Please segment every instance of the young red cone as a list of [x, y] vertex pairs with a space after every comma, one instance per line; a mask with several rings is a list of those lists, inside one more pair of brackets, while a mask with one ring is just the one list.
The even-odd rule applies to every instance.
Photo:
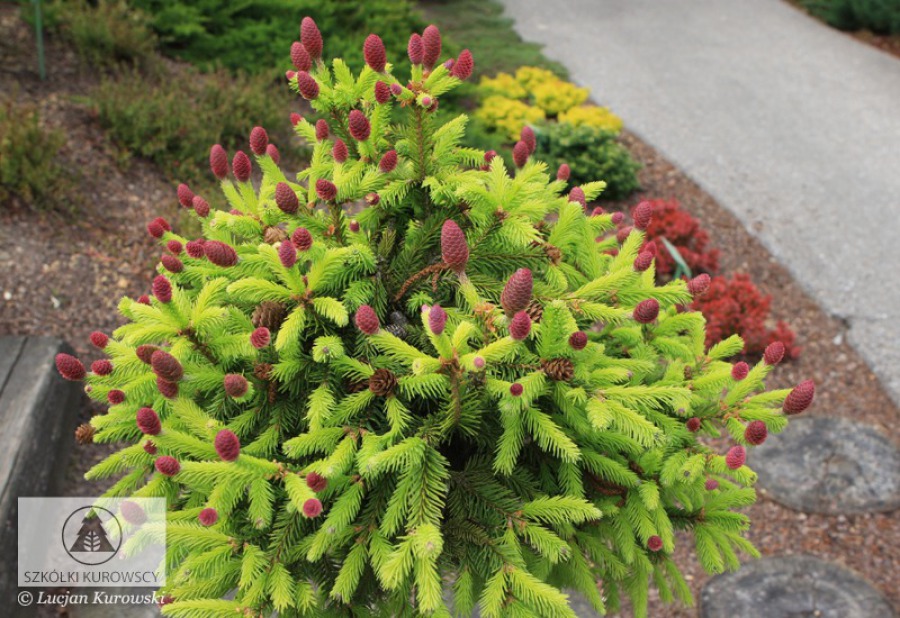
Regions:
[[577, 331], [570, 335], [569, 340], [569, 344], [571, 348], [577, 351], [583, 350], [586, 346], [588, 341], [587, 334], [582, 331]]
[[237, 264], [238, 258], [236, 251], [230, 246], [221, 241], [206, 241], [203, 245], [203, 250], [205, 255], [209, 261], [221, 267], [230, 267]]
[[306, 477], [306, 485], [315, 492], [318, 493], [324, 490], [327, 486], [327, 479], [316, 472], [310, 472]]
[[305, 501], [302, 508], [304, 516], [308, 518], [316, 518], [322, 513], [323, 507], [321, 502], [316, 498], [310, 498]]
[[180, 463], [174, 458], [170, 456], [161, 456], [155, 460], [155, 467], [158, 472], [169, 477], [176, 475], [180, 470]]
[[275, 145], [271, 143], [269, 143], [266, 148], [266, 155], [269, 156], [277, 166], [280, 162], [280, 153]]
[[251, 173], [251, 162], [248, 156], [242, 151], [237, 151], [232, 160], [232, 168], [234, 176], [239, 182], [246, 182], [249, 180]]
[[783, 359], [785, 352], [785, 347], [783, 343], [779, 341], [774, 341], [765, 348], [763, 359], [767, 365], [776, 365]]
[[350, 135], [357, 141], [364, 141], [369, 138], [371, 131], [371, 127], [369, 121], [362, 111], [354, 109], [349, 113], [348, 120], [348, 127]]
[[398, 162], [398, 156], [396, 150], [388, 150], [382, 157], [379, 163], [379, 170], [383, 173], [389, 173], [395, 169]]
[[156, 412], [152, 408], [144, 407], [139, 409], [136, 415], [136, 424], [143, 434], [148, 435], [158, 435], [161, 431], [161, 422]]
[[123, 519], [130, 524], [137, 526], [141, 525], [147, 521], [147, 516], [144, 510], [136, 503], [127, 499], [120, 505], [120, 509]]
[[382, 81], [377, 81], [374, 87], [374, 95], [375, 99], [378, 104], [383, 104], [389, 101], [391, 97], [391, 91], [389, 85]]
[[182, 272], [183, 268], [183, 263], [176, 257], [172, 255], [168, 254], [163, 254], [161, 257], [161, 262], [164, 268], [168, 271], [172, 273], [178, 273]]
[[557, 180], [564, 181], [568, 181], [570, 177], [571, 173], [570, 166], [564, 163], [559, 166], [556, 176]]
[[311, 233], [305, 228], [299, 226], [293, 233], [291, 237], [291, 241], [297, 249], [299, 251], [306, 251], [311, 248], [313, 241]]
[[441, 335], [445, 329], [448, 317], [446, 311], [438, 304], [434, 304], [429, 311], [428, 319], [429, 329], [436, 335]]
[[750, 444], [757, 446], [763, 444], [767, 437], [767, 427], [763, 421], [756, 420], [749, 423], [746, 428], [744, 434], [745, 440]]
[[316, 187], [316, 192], [319, 198], [324, 201], [333, 201], [337, 195], [337, 188], [331, 181], [321, 178], [316, 181], [315, 189]]
[[91, 365], [91, 371], [96, 375], [104, 376], [110, 374], [113, 370], [113, 366], [110, 360], [106, 359], [101, 359], [94, 361]]
[[302, 43], [296, 41], [291, 44], [290, 55], [292, 63], [298, 71], [304, 71], [308, 72], [312, 66], [312, 60], [306, 48]]
[[182, 183], [178, 185], [176, 192], [179, 202], [183, 208], [190, 208], [192, 204], [192, 200], [194, 195], [190, 188], [186, 184]]
[[182, 243], [174, 239], [167, 242], [166, 245], [167, 250], [173, 255], [178, 255], [182, 252], [183, 248]]
[[279, 209], [288, 214], [293, 214], [299, 209], [299, 201], [296, 194], [286, 182], [279, 182], [276, 186], [274, 196], [275, 202]]
[[296, 77], [297, 77], [298, 91], [306, 100], [315, 100], [319, 94], [319, 86], [315, 79], [306, 71], [298, 71]]
[[661, 537], [654, 535], [648, 538], [647, 547], [650, 551], [655, 552], [659, 552], [663, 547], [663, 542]]
[[271, 340], [271, 334], [268, 328], [262, 326], [255, 329], [250, 336], [250, 341], [252, 346], [257, 349], [261, 349], [267, 347]]
[[442, 41], [440, 32], [437, 27], [433, 25], [429, 25], [424, 31], [422, 35], [423, 49], [423, 58], [422, 62], [425, 68], [429, 69], [433, 68], [440, 58], [442, 45]]
[[521, 268], [511, 275], [504, 287], [500, 299], [501, 305], [506, 313], [511, 316], [518, 312], [527, 308], [532, 299], [533, 283], [533, 278], [531, 270], [526, 268]]
[[411, 64], [415, 65], [422, 64], [424, 57], [424, 46], [422, 38], [419, 34], [413, 33], [410, 37], [407, 49], [409, 59]]
[[746, 460], [746, 449], [742, 446], [738, 445], [731, 448], [726, 455], [726, 464], [729, 469], [736, 470], [742, 467]]
[[524, 311], [520, 311], [514, 315], [509, 326], [509, 334], [512, 339], [521, 341], [527, 338], [531, 330], [532, 322], [530, 316]]
[[249, 143], [251, 151], [255, 154], [260, 156], [265, 154], [268, 143], [268, 137], [267, 133], [263, 127], [257, 126], [251, 130], [249, 138]]
[[180, 362], [173, 356], [166, 351], [158, 349], [152, 353], [150, 360], [150, 364], [153, 371], [156, 375], [169, 382], [175, 383], [181, 380], [184, 374], [183, 368]]
[[349, 151], [345, 142], [339, 138], [336, 138], [332, 150], [332, 156], [335, 162], [340, 164], [345, 162], [349, 155]]
[[170, 303], [172, 299], [172, 286], [168, 279], [164, 275], [159, 275], [153, 279], [151, 290], [153, 295], [160, 303]]
[[635, 259], [633, 266], [636, 271], [640, 272], [644, 272], [649, 268], [652, 263], [654, 258], [653, 254], [648, 251], [641, 251]]
[[660, 308], [658, 301], [651, 298], [640, 302], [635, 308], [633, 312], [633, 316], [636, 321], [643, 324], [651, 323], [657, 318]]
[[109, 391], [107, 398], [108, 402], [112, 405], [117, 405], [123, 403], [125, 400], [125, 394], [123, 391], [116, 389]]
[[441, 235], [441, 249], [443, 262], [458, 273], [463, 271], [469, 259], [469, 250], [465, 235], [456, 222], [448, 219], [443, 224]]
[[701, 425], [701, 420], [697, 417], [692, 417], [687, 420], [686, 424], [686, 428], [691, 432], [696, 432], [700, 429]]
[[222, 460], [228, 462], [236, 460], [240, 454], [240, 442], [237, 436], [231, 430], [223, 429], [216, 434], [214, 441], [214, 446], [217, 453]]
[[815, 393], [815, 383], [811, 380], [805, 380], [795, 387], [788, 395], [784, 401], [783, 406], [784, 413], [790, 415], [798, 414], [806, 410], [812, 403]]
[[741, 381], [746, 378], [750, 370], [749, 365], [745, 362], [742, 361], [737, 363], [732, 367], [731, 374], [732, 378], [737, 381]]
[[526, 165], [530, 152], [528, 146], [521, 140], [514, 145], [512, 153], [514, 164], [520, 169]]
[[357, 311], [355, 318], [355, 322], [360, 331], [367, 335], [374, 335], [380, 330], [380, 322], [373, 308], [368, 305], [362, 305]]
[[205, 253], [204, 246], [206, 242], [200, 239], [196, 239], [186, 243], [185, 248], [186, 253], [191, 257], [197, 259], [204, 257]]
[[210, 206], [206, 200], [200, 196], [195, 195], [192, 201], [192, 205], [195, 212], [198, 216], [204, 218], [208, 216], [210, 211]]
[[464, 49], [460, 54], [457, 60], [452, 67], [451, 74], [455, 77], [462, 81], [464, 81], [470, 77], [474, 69], [474, 60], [471, 53], [468, 49]]
[[573, 187], [568, 196], [568, 201], [577, 203], [581, 205], [582, 207], [586, 207], [586, 197], [584, 192], [581, 187]]
[[243, 375], [237, 374], [227, 374], [224, 378], [223, 382], [225, 391], [228, 396], [234, 398], [239, 398], [243, 396], [247, 393], [249, 387], [249, 383]]
[[384, 71], [386, 64], [386, 53], [384, 44], [381, 38], [375, 34], [370, 34], [365, 40], [363, 48], [364, 58], [367, 65], [374, 71], [380, 73]]
[[323, 46], [323, 42], [321, 34], [314, 20], [310, 17], [303, 17], [300, 30], [301, 36], [301, 42], [306, 49], [310, 57], [315, 60], [321, 57]]
[[520, 133], [520, 139], [525, 143], [529, 150], [529, 153], [533, 154], [536, 149], [536, 137], [534, 132], [532, 128], [528, 126], [524, 126]]
[[96, 347], [100, 349], [104, 349], [108, 344], [109, 338], [106, 334], [99, 331], [95, 331], [90, 334], [90, 340], [92, 344]]
[[218, 512], [213, 508], [209, 507], [202, 509], [198, 515], [198, 521], [204, 526], [208, 527], [214, 525], [218, 520]]
[[287, 269], [293, 268], [297, 260], [297, 253], [296, 249], [292, 243], [287, 241], [282, 241], [280, 244], [278, 253], [281, 264]]
[[318, 119], [315, 125], [316, 139], [319, 141], [323, 141], [329, 137], [329, 126], [327, 122], [323, 119]]
[[58, 371], [63, 378], [70, 381], [80, 381], [85, 377], [86, 373], [85, 367], [81, 361], [73, 356], [65, 353], [58, 353], [55, 358], [55, 363]]
[[228, 160], [227, 153], [221, 145], [216, 144], [211, 147], [209, 158], [210, 168], [214, 175], [220, 180], [226, 178], [228, 174]]
[[158, 350], [159, 348], [153, 345], [148, 344], [144, 344], [137, 347], [135, 351], [136, 355], [143, 363], [147, 364], [151, 364], [152, 354]]
[[169, 399], [174, 399], [178, 393], [178, 383], [170, 382], [159, 376], [157, 376], [156, 384], [159, 392], [165, 397]]
[[291, 113], [289, 118], [292, 126], [296, 126], [298, 124], [303, 120], [303, 116], [297, 113]]
[[524, 390], [523, 386], [519, 383], [514, 383], [510, 385], [510, 394], [515, 397], [519, 397], [523, 394]]
[[632, 213], [635, 228], [642, 231], [646, 229], [652, 218], [653, 212], [653, 208], [650, 202], [646, 201], [642, 201], [636, 206]]
[[709, 287], [711, 282], [709, 274], [703, 273], [691, 279], [687, 284], [688, 290], [694, 297], [702, 295]]

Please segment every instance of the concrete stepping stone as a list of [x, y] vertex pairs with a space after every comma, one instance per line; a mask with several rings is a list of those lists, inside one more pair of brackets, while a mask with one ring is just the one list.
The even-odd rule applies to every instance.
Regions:
[[748, 562], [736, 572], [716, 576], [705, 585], [701, 593], [700, 618], [891, 618], [895, 616], [894, 610], [880, 592], [855, 573], [841, 566], [808, 556], [774, 556]]
[[770, 436], [765, 444], [752, 451], [750, 465], [759, 474], [759, 485], [774, 500], [796, 510], [832, 515], [894, 510], [900, 507], [900, 449], [885, 436], [874, 428], [840, 418], [806, 417], [793, 420], [782, 434]]

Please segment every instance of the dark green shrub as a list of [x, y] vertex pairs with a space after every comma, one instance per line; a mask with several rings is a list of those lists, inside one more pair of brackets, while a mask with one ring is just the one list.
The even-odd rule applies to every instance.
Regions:
[[810, 12], [830, 25], [839, 29], [849, 31], [867, 29], [878, 34], [900, 34], [900, 2], [896, 0], [803, 0], [803, 4]]
[[[238, 147], [247, 149], [246, 136], [254, 125], [270, 126], [281, 125], [289, 101], [286, 86], [282, 97], [272, 96], [271, 87], [263, 77], [233, 76], [221, 69], [213, 73], [201, 76], [192, 71], [180, 76], [170, 75], [160, 79], [150, 79], [136, 71], [120, 73], [113, 79], [105, 79], [92, 95], [101, 123], [120, 146], [135, 155], [145, 157], [157, 163], [169, 174], [183, 180], [207, 180], [209, 144], [220, 143], [227, 148]], [[288, 145], [287, 140], [275, 140], [283, 152]]]
[[66, 140], [62, 131], [45, 129], [41, 126], [38, 111], [29, 106], [19, 105], [11, 99], [0, 102], [0, 203], [6, 204], [14, 196], [27, 205], [42, 208], [68, 206], [71, 201], [71, 174], [56, 160], [56, 153]]
[[565, 123], [552, 123], [537, 128], [537, 158], [546, 162], [553, 171], [562, 163], [567, 163], [571, 169], [571, 184], [576, 185], [584, 184], [593, 179], [599, 179], [607, 182], [607, 187], [600, 197], [608, 199], [621, 199], [640, 187], [636, 175], [640, 166], [623, 146], [617, 142], [613, 133], [589, 126], [575, 126]]
[[315, 18], [325, 40], [325, 50], [328, 55], [341, 56], [355, 71], [363, 66], [361, 40], [371, 32], [379, 32], [385, 43], [389, 61], [407, 67], [406, 47], [410, 30], [422, 30], [425, 23], [409, 0], [262, 0], [246, 0], [230, 3], [219, 0], [131, 0], [131, 4], [152, 16], [151, 25], [159, 37], [165, 52], [198, 65], [208, 67], [220, 64], [232, 70], [243, 70], [255, 73], [270, 71], [272, 67], [289, 68], [288, 53], [292, 42], [299, 39], [299, 23], [306, 14]]

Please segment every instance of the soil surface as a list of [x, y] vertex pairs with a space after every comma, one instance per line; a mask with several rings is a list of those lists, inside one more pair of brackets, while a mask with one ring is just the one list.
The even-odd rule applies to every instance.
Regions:
[[[80, 171], [83, 203], [76, 215], [35, 213], [13, 204], [0, 204], [0, 334], [53, 334], [69, 341], [85, 361], [100, 357], [87, 340], [91, 330], [110, 332], [122, 322], [115, 308], [122, 295], [135, 297], [148, 291], [160, 250], [145, 231], [145, 224], [158, 215], [172, 220], [178, 212], [173, 183], [149, 163], [135, 159], [126, 170], [119, 169], [116, 147], [108, 140], [83, 100], [97, 78], [81, 68], [73, 53], [52, 39], [47, 41], [49, 80], [41, 83], [36, 75], [31, 30], [19, 20], [16, 6], [0, 5], [0, 91], [38, 105], [48, 126], [64, 127], [69, 135], [60, 157], [73, 169]], [[651, 148], [626, 131], [622, 140], [644, 167], [640, 173], [642, 192], [617, 204], [628, 211], [643, 197], [678, 199], [686, 209], [702, 221], [715, 245], [722, 249], [722, 273], [748, 272], [765, 292], [773, 294], [773, 319], [785, 319], [795, 330], [804, 349], [800, 359], [784, 365], [773, 374], [771, 386], [788, 387], [808, 377], [817, 381], [817, 399], [809, 415], [840, 416], [870, 424], [889, 434], [900, 416], [871, 371], [844, 339], [845, 325], [823, 313], [786, 271], [730, 214]], [[754, 523], [748, 538], [766, 555], [809, 554], [853, 568], [888, 596], [893, 605], [900, 606], [900, 592], [894, 579], [900, 568], [900, 512], [846, 516], [807, 515], [785, 508], [761, 495], [758, 503], [747, 510]], [[110, 448], [93, 445], [75, 449], [66, 490], [71, 495], [89, 495], [98, 489], [82, 479], [83, 472], [106, 455]], [[692, 544], [685, 534], [674, 558], [684, 567], [696, 599], [706, 577], [693, 557]], [[650, 616], [696, 617], [696, 608], [663, 607], [654, 599]], [[85, 404], [82, 419], [102, 411]]]

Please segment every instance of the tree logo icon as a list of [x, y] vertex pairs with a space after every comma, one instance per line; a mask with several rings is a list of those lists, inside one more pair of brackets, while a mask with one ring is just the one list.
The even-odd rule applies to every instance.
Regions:
[[113, 558], [121, 546], [122, 540], [122, 529], [116, 517], [111, 511], [99, 506], [85, 506], [77, 509], [66, 519], [62, 531], [62, 543], [68, 555], [74, 560], [82, 564], [90, 566], [103, 564]]

